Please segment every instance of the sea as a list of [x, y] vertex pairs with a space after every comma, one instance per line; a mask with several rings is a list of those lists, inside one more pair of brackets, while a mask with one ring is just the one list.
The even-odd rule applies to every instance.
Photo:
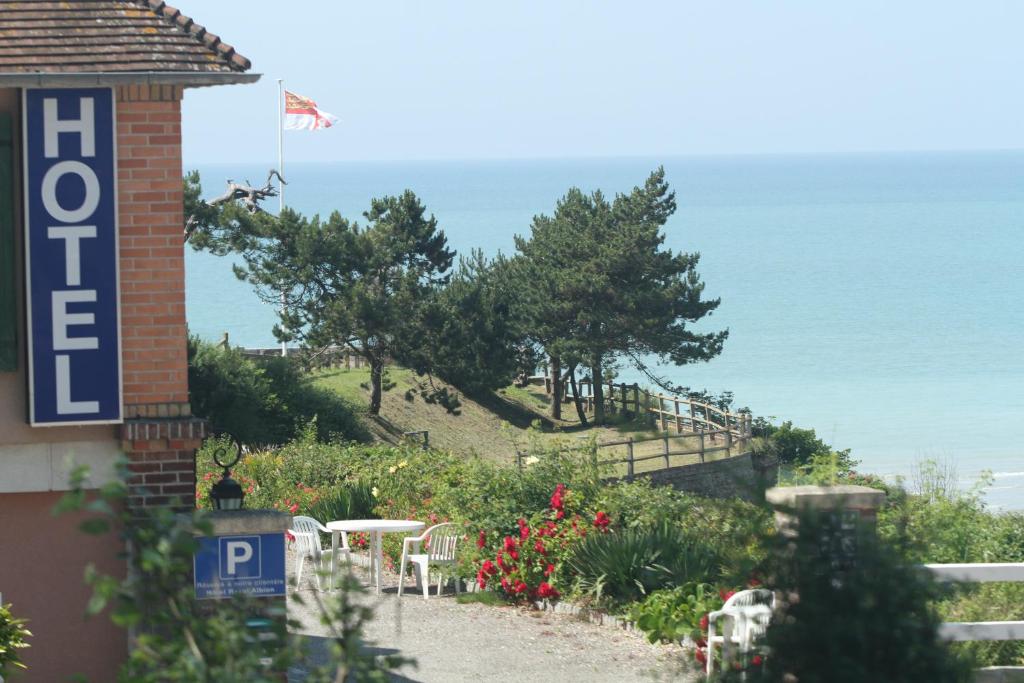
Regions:
[[[656, 369], [675, 384], [734, 394], [736, 407], [749, 407], [754, 414], [811, 428], [835, 448], [850, 448], [860, 470], [912, 481], [922, 462], [933, 460], [956, 472], [962, 487], [982, 486], [985, 499], [992, 508], [1018, 510], [1024, 505], [1024, 151], [782, 156], [733, 156], [454, 161], [297, 163], [285, 167], [287, 205], [307, 214], [339, 212], [360, 221], [372, 197], [414, 190], [458, 252], [513, 253], [515, 234], [529, 236], [532, 217], [553, 211], [556, 202], [570, 187], [626, 193], [662, 164], [679, 206], [665, 230], [665, 248], [697, 253], [706, 296], [721, 299], [721, 305], [697, 329], [730, 331], [722, 354], [708, 363]], [[187, 250], [187, 316], [191, 331], [213, 341], [227, 331], [234, 345], [270, 347], [276, 312], [233, 276], [230, 259]], [[271, 165], [193, 165], [201, 173], [205, 197], [220, 195], [228, 178], [262, 184]], [[646, 382], [637, 371], [624, 364], [618, 372], [621, 380]], [[276, 211], [276, 198], [265, 205]]]

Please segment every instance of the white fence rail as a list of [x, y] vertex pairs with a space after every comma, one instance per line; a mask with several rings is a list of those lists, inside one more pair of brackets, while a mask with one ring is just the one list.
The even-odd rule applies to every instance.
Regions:
[[[979, 563], [975, 564], [928, 564], [924, 565], [938, 580], [976, 583], [995, 582], [1024, 582], [1024, 563]], [[941, 638], [951, 641], [991, 641], [1024, 640], [1024, 621], [1000, 621], [998, 622], [954, 622], [942, 624], [939, 634]]]

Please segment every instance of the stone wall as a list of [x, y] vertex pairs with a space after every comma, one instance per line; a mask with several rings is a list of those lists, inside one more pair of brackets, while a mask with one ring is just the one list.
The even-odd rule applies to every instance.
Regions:
[[638, 474], [649, 478], [654, 484], [669, 485], [680, 491], [718, 498], [726, 498], [737, 497], [752, 501], [763, 500], [764, 491], [777, 483], [777, 463], [773, 458], [748, 453], [730, 458], [669, 468]]

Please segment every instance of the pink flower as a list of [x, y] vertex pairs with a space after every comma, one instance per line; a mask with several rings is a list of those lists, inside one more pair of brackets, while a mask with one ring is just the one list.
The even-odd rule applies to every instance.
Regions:
[[296, 502], [295, 504], [290, 505], [288, 509], [293, 514], [294, 514], [299, 510], [299, 506]]

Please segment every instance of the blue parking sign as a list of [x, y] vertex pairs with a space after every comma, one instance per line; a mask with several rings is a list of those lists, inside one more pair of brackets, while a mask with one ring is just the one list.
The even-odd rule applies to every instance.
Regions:
[[194, 557], [194, 575], [196, 598], [201, 599], [214, 599], [228, 597], [235, 594], [246, 594], [258, 597], [277, 596], [284, 595], [286, 584], [284, 534], [266, 534], [205, 537], [199, 539], [199, 547]]

